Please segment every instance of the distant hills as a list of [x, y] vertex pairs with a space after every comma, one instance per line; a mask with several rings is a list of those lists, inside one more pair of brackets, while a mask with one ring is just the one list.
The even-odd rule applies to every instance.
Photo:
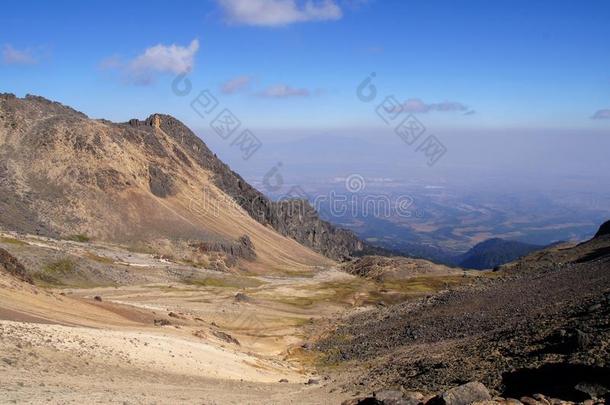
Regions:
[[464, 254], [457, 258], [456, 262], [461, 267], [472, 269], [490, 269], [503, 264], [514, 261], [535, 251], [546, 248], [544, 246], [529, 244], [517, 241], [506, 240], [499, 238], [492, 238], [479, 243]]
[[598, 231], [595, 236], [596, 238], [599, 237], [607, 235], [610, 235], [610, 221], [608, 221], [603, 224], [600, 227]]

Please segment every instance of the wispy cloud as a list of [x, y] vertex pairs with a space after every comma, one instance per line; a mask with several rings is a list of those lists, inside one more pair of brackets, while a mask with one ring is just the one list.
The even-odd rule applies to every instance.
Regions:
[[188, 46], [182, 46], [174, 44], [170, 45], [159, 44], [148, 48], [142, 53], [131, 60], [124, 62], [116, 55], [103, 60], [100, 65], [104, 69], [119, 69], [124, 75], [126, 80], [132, 83], [144, 85], [153, 83], [157, 75], [165, 73], [179, 74], [188, 73], [193, 70], [195, 56], [199, 48], [199, 40], [193, 39]]
[[426, 103], [420, 99], [416, 98], [412, 98], [407, 100], [399, 107], [401, 111], [412, 113], [426, 113], [435, 111], [440, 112], [462, 112], [466, 115], [471, 115], [476, 112], [460, 102], [446, 101], [435, 103]]
[[24, 65], [31, 64], [35, 64], [39, 61], [33, 54], [31, 50], [25, 49], [20, 50], [15, 48], [10, 44], [4, 44], [2, 51], [2, 59], [3, 63], [8, 64], [19, 64]]
[[597, 111], [596, 111], [592, 117], [590, 118], [595, 119], [610, 119], [610, 109], [602, 109]]
[[261, 97], [270, 98], [278, 98], [301, 97], [306, 97], [310, 96], [310, 91], [306, 89], [302, 88], [294, 88], [290, 86], [283, 84], [276, 85], [270, 86], [257, 94]]
[[250, 85], [252, 81], [252, 77], [245, 75], [241, 75], [227, 81], [221, 85], [221, 92], [225, 94], [233, 94], [245, 89]]
[[334, 0], [309, 0], [305, 1], [289, 0], [216, 0], [224, 12], [227, 22], [234, 24], [273, 27], [284, 26], [295, 23], [313, 21], [337, 20], [341, 18], [343, 14], [341, 9]]

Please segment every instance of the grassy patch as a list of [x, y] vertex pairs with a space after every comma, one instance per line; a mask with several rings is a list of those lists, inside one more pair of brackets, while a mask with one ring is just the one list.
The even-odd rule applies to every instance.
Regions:
[[62, 280], [67, 277], [72, 275], [75, 271], [75, 264], [69, 259], [60, 259], [60, 260], [48, 263], [44, 266], [42, 270], [33, 274], [34, 279], [44, 285], [55, 286], [64, 286], [65, 284]]
[[27, 245], [27, 243], [17, 239], [9, 237], [0, 237], [0, 243], [10, 244], [13, 245], [22, 246]]
[[185, 284], [194, 285], [202, 287], [229, 288], [254, 288], [266, 284], [262, 281], [254, 278], [238, 276], [232, 276], [230, 277], [225, 277], [221, 278], [215, 277], [209, 277], [198, 279], [189, 278], [183, 281]]
[[74, 235], [70, 235], [65, 238], [67, 240], [83, 243], [89, 242], [92, 239], [87, 236], [82, 234], [76, 234]]
[[74, 273], [76, 267], [72, 260], [68, 259], [60, 259], [60, 260], [46, 264], [44, 268], [44, 271], [50, 274], [61, 275], [68, 275]]

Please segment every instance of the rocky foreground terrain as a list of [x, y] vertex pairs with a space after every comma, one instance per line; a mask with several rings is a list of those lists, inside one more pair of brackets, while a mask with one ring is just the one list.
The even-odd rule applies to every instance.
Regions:
[[[372, 391], [398, 387], [404, 390], [428, 393], [443, 390], [474, 381], [484, 384], [495, 396], [521, 399], [527, 403], [559, 402], [545, 397], [577, 402], [602, 401], [610, 396], [610, 237], [605, 224], [591, 241], [575, 246], [560, 246], [533, 254], [499, 269], [492, 278], [478, 278], [474, 283], [387, 308], [371, 310], [345, 319], [340, 326], [330, 331], [316, 345], [324, 354], [324, 363], [328, 366], [358, 369], [353, 374], [355, 383]], [[529, 398], [535, 394], [542, 395], [536, 400]], [[417, 403], [409, 396], [408, 403]], [[477, 400], [491, 400], [478, 396]]]

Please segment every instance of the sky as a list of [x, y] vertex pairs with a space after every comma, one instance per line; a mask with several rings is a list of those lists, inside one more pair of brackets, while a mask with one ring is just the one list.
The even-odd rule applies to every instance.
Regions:
[[372, 127], [379, 125], [370, 106], [354, 97], [357, 85], [373, 71], [381, 96], [392, 95], [436, 125], [447, 127], [517, 128], [558, 127], [610, 129], [610, 101], [610, 4], [606, 1], [395, 1], [200, 0], [175, 2], [27, 1], [6, 3], [0, 16], [2, 57], [0, 66], [1, 90], [21, 95], [33, 92], [80, 108], [90, 116], [119, 120], [163, 110], [191, 121], [198, 117], [189, 110], [189, 103], [171, 92], [172, 76], [188, 73], [196, 90], [210, 89], [252, 128], [331, 128]]
[[[555, 156], [554, 165], [561, 164], [574, 148], [582, 169], [606, 160], [598, 145], [608, 146], [610, 127], [610, 1], [517, 0], [510, 1], [462, 0], [200, 0], [175, 2], [163, 1], [130, 2], [106, 1], [34, 1], [6, 2], [0, 15], [0, 90], [22, 96], [29, 92], [68, 104], [92, 117], [121, 121], [161, 112], [176, 116], [203, 136], [209, 136], [209, 117], [199, 115], [190, 105], [204, 90], [258, 136], [283, 140], [302, 135], [346, 134], [373, 137], [392, 130], [377, 113], [379, 105], [391, 95], [395, 103], [384, 111], [414, 115], [430, 131], [452, 138], [468, 132], [478, 137], [501, 133], [503, 138], [477, 156], [499, 150], [510, 135], [527, 137], [540, 133], [542, 145], [561, 144], [560, 155]], [[447, 144], [460, 144], [461, 156], [469, 156], [461, 139], [448, 139]], [[375, 89], [375, 96], [371, 101], [359, 90]], [[527, 149], [527, 143], [509, 148], [514, 153]], [[181, 94], [185, 78], [191, 87]], [[227, 147], [217, 138], [208, 142]], [[504, 157], [509, 163], [514, 154]]]

